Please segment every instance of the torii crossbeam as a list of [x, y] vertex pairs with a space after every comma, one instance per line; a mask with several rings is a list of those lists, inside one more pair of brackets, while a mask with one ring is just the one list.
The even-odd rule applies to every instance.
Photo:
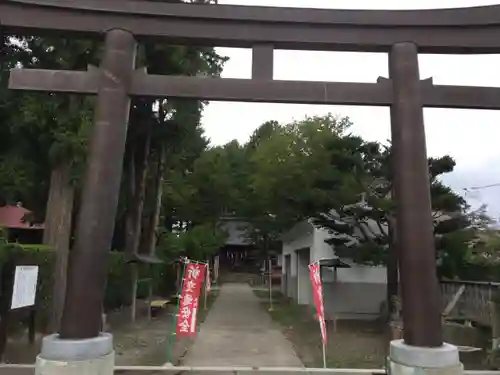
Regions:
[[[437, 279], [423, 113], [423, 107], [500, 109], [500, 88], [434, 85], [431, 79], [419, 80], [418, 53], [467, 54], [500, 52], [500, 5], [459, 9], [394, 11], [303, 9], [222, 5], [176, 4], [147, 0], [4, 0], [0, 5], [0, 26], [3, 33], [34, 35], [53, 33], [99, 37], [106, 36], [105, 54], [100, 69], [92, 67], [85, 71], [12, 70], [9, 86], [14, 89], [94, 95], [98, 97], [95, 123], [74, 252], [78, 267], [71, 270], [60, 337], [68, 339], [92, 339], [99, 334], [101, 301], [104, 290], [106, 270], [104, 259], [112, 236], [125, 142], [130, 96], [174, 97], [229, 101], [390, 106], [397, 212], [397, 234], [399, 249], [399, 264], [403, 303], [404, 341], [412, 347], [437, 348], [435, 354], [450, 367], [456, 352], [443, 357], [441, 350], [448, 352], [442, 341], [439, 292]], [[162, 39], [169, 43], [253, 48], [252, 78], [247, 80], [204, 77], [156, 76], [135, 68], [135, 40]], [[381, 78], [375, 83], [355, 83], [278, 81], [273, 79], [273, 54], [275, 49], [380, 52], [389, 52], [389, 78]], [[399, 358], [409, 366], [406, 347], [394, 345], [391, 358]]]

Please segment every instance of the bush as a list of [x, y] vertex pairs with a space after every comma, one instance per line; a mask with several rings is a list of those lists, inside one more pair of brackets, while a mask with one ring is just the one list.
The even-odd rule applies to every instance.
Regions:
[[[178, 235], [166, 232], [160, 239], [157, 250], [157, 255], [166, 263], [153, 265], [139, 264], [139, 279], [153, 278], [153, 294], [168, 297], [175, 291], [175, 282], [176, 276], [172, 261], [181, 255], [202, 261], [208, 258], [222, 246], [227, 234], [221, 231], [214, 225], [206, 225], [195, 226], [191, 231]], [[51, 306], [52, 282], [55, 254], [50, 247], [43, 245], [24, 245], [7, 243], [0, 227], [0, 268], [9, 257], [26, 257], [39, 266], [39, 274], [36, 305], [40, 327], [46, 327]], [[131, 283], [130, 269], [127, 263], [128, 257], [124, 252], [113, 251], [109, 253], [107, 285], [103, 304], [105, 311], [109, 311], [130, 305]], [[148, 283], [142, 282], [138, 284], [137, 298], [145, 298], [148, 294]]]
[[484, 259], [473, 259], [465, 264], [462, 271], [458, 277], [462, 280], [474, 281], [495, 282], [500, 282], [500, 262], [496, 261], [491, 261]]
[[[7, 243], [0, 237], [0, 268], [10, 256], [28, 258], [30, 261], [39, 266], [39, 273], [36, 304], [37, 310], [37, 319], [39, 327], [43, 328], [47, 326], [49, 314], [51, 307], [52, 280], [55, 254], [49, 247], [41, 245], [23, 245]], [[127, 259], [125, 253], [113, 251], [109, 253], [108, 270], [108, 276], [104, 301], [104, 307], [107, 312], [130, 304], [130, 298], [131, 284], [129, 268], [126, 262]], [[139, 272], [140, 278], [153, 277], [154, 279], [153, 285], [155, 289], [173, 283], [172, 274], [168, 272], [170, 265], [155, 265], [151, 271], [148, 269], [149, 265], [139, 265]], [[140, 283], [138, 291], [138, 297], [141, 298], [147, 296], [148, 290], [146, 283]], [[13, 322], [14, 325], [20, 322]]]

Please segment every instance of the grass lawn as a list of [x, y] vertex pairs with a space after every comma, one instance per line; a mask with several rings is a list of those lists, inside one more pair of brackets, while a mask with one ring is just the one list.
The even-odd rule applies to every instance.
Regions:
[[[382, 324], [374, 322], [339, 321], [337, 325], [337, 332], [333, 332], [333, 326], [327, 322], [328, 342], [326, 350], [327, 366], [331, 368], [360, 368], [379, 369], [385, 367], [386, 349], [387, 345]], [[319, 324], [313, 317], [312, 309], [307, 306], [299, 306], [289, 299], [284, 297], [278, 292], [273, 292], [273, 309], [269, 312], [273, 319], [281, 325], [283, 333], [293, 344], [298, 355], [306, 367], [323, 367], [322, 351]], [[262, 301], [263, 308], [269, 310], [269, 292], [262, 290], [253, 291]]]

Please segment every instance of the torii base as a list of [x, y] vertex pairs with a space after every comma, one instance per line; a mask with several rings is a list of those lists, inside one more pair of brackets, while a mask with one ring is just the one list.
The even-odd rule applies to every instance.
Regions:
[[393, 340], [390, 345], [389, 368], [388, 373], [392, 375], [463, 375], [463, 366], [460, 362], [458, 348], [452, 345], [444, 343], [440, 348], [425, 348], [406, 345], [403, 340]]
[[36, 361], [36, 366], [35, 375], [113, 375], [114, 371], [115, 359], [112, 336], [107, 333], [102, 333], [99, 337], [81, 340], [65, 340], [61, 339], [56, 335], [47, 336], [43, 340], [41, 352]]

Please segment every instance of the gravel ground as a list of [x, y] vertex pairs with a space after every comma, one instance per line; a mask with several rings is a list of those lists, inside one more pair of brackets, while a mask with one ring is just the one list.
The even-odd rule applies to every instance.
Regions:
[[[162, 312], [149, 323], [144, 312], [138, 313], [138, 318], [135, 324], [129, 324], [129, 312], [125, 310], [115, 312], [109, 315], [108, 319], [110, 323], [114, 339], [117, 365], [163, 365], [167, 360], [168, 339], [173, 323], [172, 314], [176, 306], [169, 306], [169, 308]], [[34, 346], [27, 344], [27, 337], [15, 337], [10, 339], [6, 350], [5, 362], [10, 363], [30, 364], [34, 362], [39, 351], [42, 335], [38, 335]], [[178, 364], [194, 341], [190, 339], [182, 339], [175, 342], [173, 352], [173, 363]], [[206, 317], [211, 306], [217, 295], [214, 291], [208, 301], [207, 310], [201, 309], [198, 321], [200, 325]]]

